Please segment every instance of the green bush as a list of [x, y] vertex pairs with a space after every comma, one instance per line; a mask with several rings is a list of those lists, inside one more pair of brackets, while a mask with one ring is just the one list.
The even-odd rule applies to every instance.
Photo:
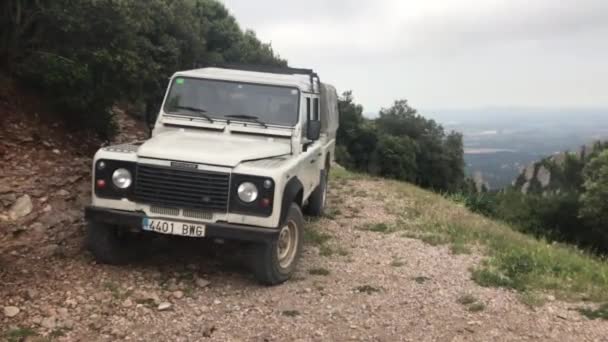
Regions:
[[455, 132], [446, 133], [441, 125], [422, 116], [404, 100], [396, 101], [391, 107], [381, 110], [379, 118], [371, 120], [363, 117], [363, 107], [355, 103], [351, 92], [345, 92], [339, 102], [340, 124], [337, 135], [337, 145], [336, 160], [344, 166], [353, 170], [411, 182], [421, 186], [439, 191], [454, 192], [461, 188], [464, 182], [464, 167], [462, 135]]
[[58, 113], [63, 114], [68, 122], [79, 128], [90, 129], [107, 136], [113, 129], [110, 107], [119, 102], [138, 104], [143, 113], [154, 114], [158, 111], [168, 77], [177, 70], [191, 69], [201, 64], [223, 62], [240, 62], [277, 65], [286, 65], [285, 61], [277, 57], [269, 44], [261, 43], [252, 31], [243, 32], [224, 5], [214, 0], [128, 0], [120, 1], [74, 0], [35, 1], [7, 0], [0, 5], [0, 67], [43, 95]]

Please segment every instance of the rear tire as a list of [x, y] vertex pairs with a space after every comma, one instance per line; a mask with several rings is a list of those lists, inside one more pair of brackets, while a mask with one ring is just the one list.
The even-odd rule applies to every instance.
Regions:
[[261, 283], [267, 285], [277, 285], [283, 283], [291, 277], [301, 256], [303, 245], [304, 219], [300, 207], [293, 202], [290, 207], [284, 224], [280, 229], [279, 233], [271, 242], [255, 245], [253, 251], [253, 268], [256, 279]]
[[323, 215], [325, 208], [327, 196], [328, 181], [327, 170], [321, 170], [320, 175], [320, 182], [316, 189], [312, 193], [309, 198], [307, 207], [305, 209], [306, 215], [311, 216], [318, 217]]
[[123, 231], [117, 226], [96, 222], [88, 222], [86, 241], [86, 246], [98, 262], [105, 264], [118, 265], [125, 264], [132, 260], [135, 256], [134, 247], [128, 233]]

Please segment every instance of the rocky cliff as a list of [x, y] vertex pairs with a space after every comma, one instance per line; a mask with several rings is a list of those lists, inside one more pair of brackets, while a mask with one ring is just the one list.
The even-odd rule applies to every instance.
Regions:
[[581, 147], [575, 152], [567, 151], [558, 153], [531, 164], [521, 170], [520, 175], [513, 181], [512, 185], [523, 193], [541, 193], [543, 194], [558, 193], [569, 190], [581, 188], [582, 180], [582, 171], [585, 165], [600, 151], [608, 148], [608, 142], [602, 142], [598, 141]]

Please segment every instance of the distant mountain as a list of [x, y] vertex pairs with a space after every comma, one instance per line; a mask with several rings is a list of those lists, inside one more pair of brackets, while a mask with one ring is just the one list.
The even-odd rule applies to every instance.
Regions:
[[497, 107], [471, 110], [448, 110], [426, 111], [424, 115], [433, 118], [444, 125], [447, 130], [460, 131], [464, 136], [465, 160], [469, 177], [475, 175], [495, 189], [509, 185], [527, 165], [546, 156], [569, 150], [575, 150], [590, 141], [608, 138], [608, 108], [554, 109]]

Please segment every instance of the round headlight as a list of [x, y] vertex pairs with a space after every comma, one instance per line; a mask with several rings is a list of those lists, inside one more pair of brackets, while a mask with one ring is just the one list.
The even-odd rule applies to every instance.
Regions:
[[250, 182], [245, 182], [240, 184], [237, 190], [237, 193], [240, 200], [246, 203], [251, 203], [255, 201], [257, 199], [258, 195], [258, 190], [256, 186], [252, 183]]
[[115, 186], [120, 189], [126, 189], [130, 187], [132, 183], [132, 177], [131, 173], [127, 169], [121, 168], [114, 170], [112, 177], [112, 181]]

